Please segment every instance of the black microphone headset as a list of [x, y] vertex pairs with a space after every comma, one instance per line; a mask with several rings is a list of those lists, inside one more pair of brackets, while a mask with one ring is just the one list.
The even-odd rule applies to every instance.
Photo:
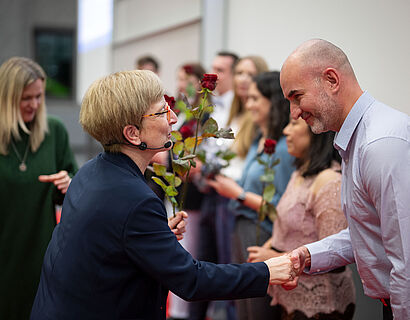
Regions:
[[174, 143], [170, 140], [163, 145], [164, 146], [152, 148], [154, 147], [148, 147], [146, 143], [144, 142], [139, 143], [141, 144], [136, 145], [129, 142], [118, 142], [105, 144], [105, 146], [111, 146], [117, 144], [121, 144], [129, 146], [135, 148], [137, 148], [143, 151], [146, 150], [153, 150], [166, 149], [170, 148], [173, 144]]

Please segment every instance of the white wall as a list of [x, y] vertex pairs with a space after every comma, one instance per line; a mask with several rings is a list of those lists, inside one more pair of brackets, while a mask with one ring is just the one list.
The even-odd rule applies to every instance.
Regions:
[[300, 43], [311, 38], [322, 38], [330, 41], [343, 49], [348, 56], [363, 89], [369, 90], [374, 97], [395, 108], [410, 114], [410, 104], [407, 97], [410, 87], [410, 43], [408, 34], [410, 29], [410, 0], [346, 0], [340, 1], [318, 0], [311, 1], [301, 0], [285, 0], [281, 1], [263, 0], [250, 1], [246, 0], [230, 0], [228, 13], [227, 48], [241, 55], [252, 54], [259, 54], [267, 60], [271, 69], [279, 69], [285, 59]]
[[174, 94], [177, 67], [184, 63], [191, 62], [200, 62], [200, 41], [201, 29], [200, 0], [175, 0], [171, 1], [153, 0], [148, 1], [140, 0], [121, 0], [115, 1], [114, 20], [114, 31], [112, 67], [112, 71], [135, 69], [135, 60], [140, 56], [150, 54], [157, 58], [160, 64], [160, 77], [168, 94]]

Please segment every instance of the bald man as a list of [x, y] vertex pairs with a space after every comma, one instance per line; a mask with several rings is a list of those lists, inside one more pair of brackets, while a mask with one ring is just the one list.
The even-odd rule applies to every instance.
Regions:
[[[302, 44], [284, 62], [281, 72], [281, 84], [284, 95], [290, 102], [292, 119], [303, 118], [316, 134], [330, 130], [338, 132], [333, 143], [342, 158], [343, 181], [342, 186], [342, 206], [348, 221], [348, 228], [335, 235], [330, 236], [320, 241], [303, 246], [293, 251], [293, 255], [298, 257], [298, 264], [305, 267], [304, 272], [313, 274], [325, 272], [352, 263], [356, 263], [366, 295], [380, 300], [384, 303], [383, 313], [384, 319], [410, 319], [410, 135], [410, 117], [374, 99], [368, 92], [361, 89], [348, 59], [342, 50], [329, 42], [321, 39], [313, 39]], [[296, 282], [287, 284], [289, 289], [295, 286]]]

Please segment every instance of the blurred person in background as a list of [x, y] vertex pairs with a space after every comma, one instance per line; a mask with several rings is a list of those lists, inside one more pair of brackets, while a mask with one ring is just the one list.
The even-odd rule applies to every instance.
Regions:
[[[272, 231], [272, 221], [267, 217], [258, 225], [258, 213], [262, 200], [263, 185], [259, 178], [264, 172], [264, 166], [257, 161], [259, 156], [265, 161], [269, 161], [269, 155], [263, 152], [266, 139], [272, 139], [277, 141], [276, 150], [270, 161], [281, 160], [275, 168], [275, 175], [274, 184], [276, 191], [271, 202], [276, 206], [285, 190], [291, 175], [294, 170], [293, 157], [288, 154], [283, 130], [289, 120], [289, 103], [283, 96], [279, 79], [279, 71], [261, 73], [254, 77], [249, 86], [245, 107], [248, 111], [249, 115], [257, 129], [257, 134], [251, 146], [247, 155], [241, 179], [237, 182], [233, 179], [224, 175], [217, 175], [214, 180], [210, 180], [209, 184], [223, 197], [230, 199], [229, 207], [235, 215], [233, 238], [233, 262], [238, 263], [246, 262], [248, 256], [247, 247], [264, 244], [270, 238]], [[238, 319], [242, 320], [249, 319], [275, 319], [278, 315], [278, 309], [270, 306], [270, 297], [265, 297], [240, 300], [236, 301]]]
[[[250, 262], [262, 261], [279, 255], [292, 250], [304, 244], [316, 241], [338, 232], [347, 227], [347, 222], [341, 207], [341, 177], [340, 156], [333, 146], [334, 133], [330, 132], [318, 134], [314, 134], [304, 120], [300, 118], [296, 120], [292, 119], [283, 131], [285, 135], [289, 153], [294, 156], [297, 170], [293, 173], [285, 192], [282, 196], [277, 207], [278, 216], [274, 223], [272, 237], [261, 247], [253, 246], [248, 249]], [[314, 276], [302, 275], [299, 279], [300, 285], [296, 289], [288, 291], [281, 287], [270, 287], [269, 293], [273, 298], [271, 304], [281, 306], [281, 319], [295, 320], [320, 319], [348, 320], [353, 318], [355, 299], [355, 290], [351, 270], [345, 266], [328, 273]]]
[[149, 70], [159, 75], [160, 69], [160, 65], [157, 59], [155, 58], [151, 55], [145, 55], [140, 57], [136, 60], [135, 67], [138, 70]]
[[1, 205], [0, 228], [0, 319], [28, 319], [38, 284], [44, 254], [56, 223], [56, 205], [61, 205], [72, 177], [77, 170], [77, 165], [70, 147], [68, 134], [63, 124], [55, 117], [47, 116], [45, 101], [46, 76], [42, 68], [31, 59], [20, 57], [12, 57], [0, 66], [0, 201]]

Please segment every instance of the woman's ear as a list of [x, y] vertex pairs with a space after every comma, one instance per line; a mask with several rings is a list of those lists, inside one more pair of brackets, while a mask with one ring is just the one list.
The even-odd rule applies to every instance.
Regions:
[[132, 144], [135, 145], [139, 145], [141, 142], [140, 136], [140, 132], [138, 128], [134, 125], [126, 125], [123, 130], [123, 135], [127, 142]]
[[327, 86], [330, 90], [335, 92], [339, 90], [340, 84], [340, 77], [339, 73], [336, 69], [332, 68], [328, 68], [323, 72], [323, 76], [325, 83], [326, 81]]

